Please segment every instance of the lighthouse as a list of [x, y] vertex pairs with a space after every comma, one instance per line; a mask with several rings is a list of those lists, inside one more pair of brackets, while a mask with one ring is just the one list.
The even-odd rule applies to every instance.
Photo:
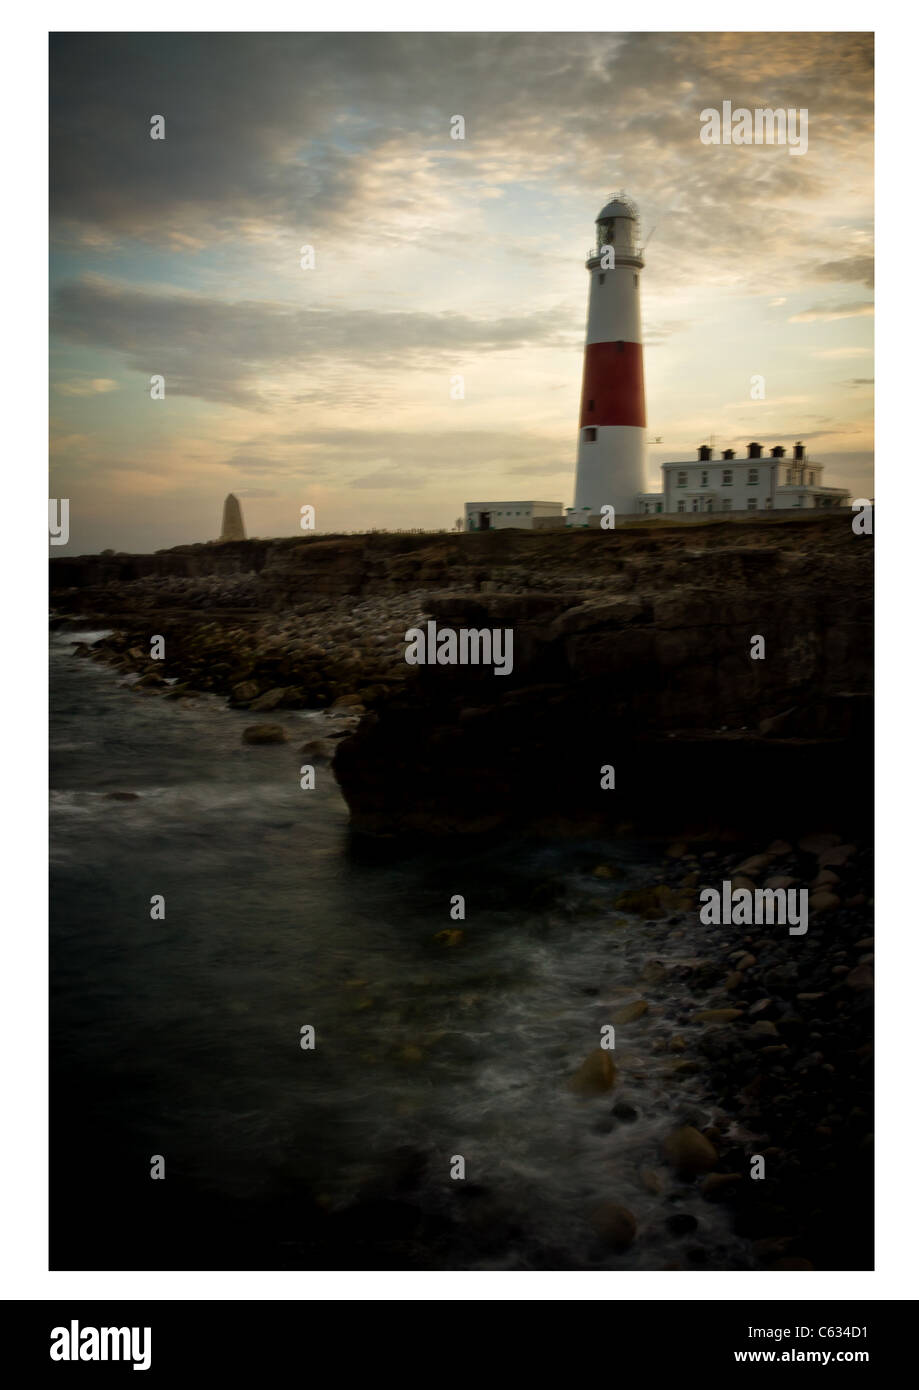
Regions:
[[644, 446], [646, 425], [639, 279], [643, 265], [637, 208], [622, 192], [610, 200], [596, 218], [596, 244], [585, 263], [591, 277], [580, 415], [574, 508], [568, 510], [567, 525], [589, 525], [589, 518], [611, 503], [617, 517], [637, 511], [636, 496], [644, 491]]

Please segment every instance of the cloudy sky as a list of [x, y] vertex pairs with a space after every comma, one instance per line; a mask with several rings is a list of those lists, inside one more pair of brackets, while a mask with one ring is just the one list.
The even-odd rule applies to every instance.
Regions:
[[[51, 496], [71, 498], [71, 551], [143, 550], [215, 537], [226, 492], [240, 495], [250, 535], [298, 534], [301, 505], [315, 506], [318, 530], [452, 526], [466, 499], [538, 498], [571, 504], [587, 283], [584, 261], [597, 213], [611, 191], [622, 187], [639, 205], [647, 251], [642, 281], [650, 484], [659, 485], [658, 461], [687, 457], [713, 433], [717, 448], [804, 440], [830, 483], [872, 495], [872, 36], [863, 34], [56, 35], [51, 42], [52, 211]], [[786, 146], [703, 146], [699, 112], [728, 100], [735, 106], [808, 109], [808, 153], [794, 157]], [[750, 400], [750, 376], [765, 376], [766, 400]], [[165, 400], [150, 400], [150, 376], [166, 378]], [[166, 140], [150, 140], [152, 116], [165, 116]], [[465, 119], [465, 140], [450, 139], [454, 115]], [[300, 266], [303, 246], [314, 247], [315, 268]], [[454, 377], [464, 377], [465, 399], [451, 398]]]

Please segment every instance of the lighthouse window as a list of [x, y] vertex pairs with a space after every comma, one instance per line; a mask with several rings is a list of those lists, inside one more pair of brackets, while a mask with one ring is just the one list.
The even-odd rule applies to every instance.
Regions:
[[687, 471], [677, 471], [677, 487], [685, 487], [687, 484]]
[[681, 513], [685, 512], [685, 505], [686, 505], [684, 500], [680, 500], [677, 505], [677, 512]]
[[701, 470], [701, 486], [708, 486], [708, 470]]
[[605, 273], [600, 273], [598, 277], [599, 283], [602, 286], [605, 282]]
[[638, 275], [633, 273], [633, 284], [636, 289], [638, 286]]
[[596, 442], [597, 436], [597, 431], [595, 427], [587, 427], [584, 431], [584, 436], [585, 442]]
[[733, 486], [733, 470], [722, 470], [722, 486]]
[[595, 408], [595, 403], [592, 398], [588, 403], [588, 410], [592, 412]]
[[748, 469], [748, 485], [758, 485], [758, 469]]

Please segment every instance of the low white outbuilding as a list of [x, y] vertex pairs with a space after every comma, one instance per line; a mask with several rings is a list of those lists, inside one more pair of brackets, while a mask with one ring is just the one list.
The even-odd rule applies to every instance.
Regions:
[[531, 529], [540, 529], [539, 522], [548, 518], [559, 518], [559, 524], [563, 524], [563, 503], [530, 500], [526, 501], [490, 501], [465, 503], [465, 519], [464, 530], [469, 531], [479, 531], [516, 528]]

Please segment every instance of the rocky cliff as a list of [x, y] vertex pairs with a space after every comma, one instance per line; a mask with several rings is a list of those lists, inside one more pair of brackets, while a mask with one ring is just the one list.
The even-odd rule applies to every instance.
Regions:
[[[367, 709], [357, 729], [337, 750], [334, 766], [357, 831], [376, 836], [447, 836], [535, 826], [553, 833], [594, 828], [672, 830], [770, 827], [780, 811], [783, 825], [809, 828], [830, 811], [862, 825], [871, 817], [872, 537], [853, 534], [848, 516], [713, 523], [695, 528], [656, 524], [610, 532], [314, 537], [177, 548], [150, 556], [106, 555], [52, 560], [51, 589], [56, 609], [119, 628], [106, 653], [126, 669], [174, 677], [247, 703], [279, 689], [285, 704], [326, 704], [349, 694]], [[464, 665], [407, 666], [404, 630], [427, 617], [448, 628], [512, 629], [514, 665], [509, 675]], [[166, 636], [167, 661], [153, 665], [143, 653], [152, 631]], [[613, 768], [614, 788], [600, 788], [603, 767]], [[763, 638], [763, 659], [750, 656], [755, 637]]]

